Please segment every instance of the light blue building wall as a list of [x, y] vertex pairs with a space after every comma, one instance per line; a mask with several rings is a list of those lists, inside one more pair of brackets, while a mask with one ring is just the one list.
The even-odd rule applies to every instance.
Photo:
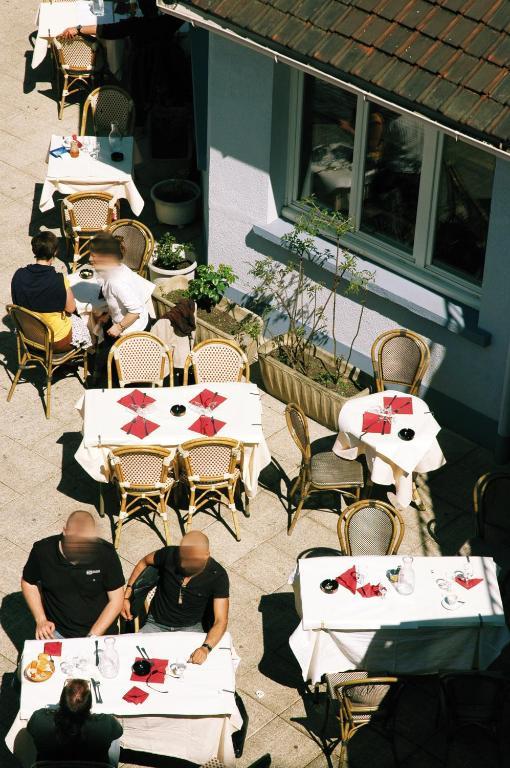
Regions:
[[[284, 200], [287, 163], [290, 75], [288, 67], [221, 36], [210, 34], [208, 45], [207, 125], [204, 130], [205, 113], [200, 117], [202, 141], [206, 138], [207, 167], [203, 174], [208, 261], [216, 264], [221, 262], [233, 265], [238, 278], [233, 290], [237, 299], [247, 300], [252, 290], [249, 266], [263, 253], [284, 261], [288, 255], [278, 244], [279, 238], [291, 225], [280, 216]], [[496, 164], [483, 287], [479, 312], [455, 303], [447, 298], [387, 269], [367, 262], [369, 268], [376, 271], [376, 278], [365, 309], [361, 332], [355, 344], [354, 362], [367, 372], [371, 372], [370, 349], [373, 340], [381, 331], [400, 326], [410, 328], [427, 338], [431, 348], [431, 368], [424, 383], [427, 399], [441, 423], [499, 451], [508, 446], [510, 434], [510, 415], [506, 380], [510, 373], [508, 356], [510, 329], [510, 258], [508, 254], [508, 234], [510, 230], [510, 163], [498, 158]], [[357, 322], [359, 307], [350, 299], [342, 298], [342, 308], [337, 326], [338, 338], [348, 346]], [[331, 278], [327, 271], [321, 270], [313, 275], [323, 284]]]

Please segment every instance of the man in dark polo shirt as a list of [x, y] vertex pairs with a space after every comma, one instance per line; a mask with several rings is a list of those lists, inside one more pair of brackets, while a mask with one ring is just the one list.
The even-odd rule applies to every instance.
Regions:
[[203, 632], [202, 622], [210, 600], [213, 600], [214, 622], [202, 645], [191, 654], [190, 661], [197, 664], [202, 664], [214, 646], [218, 644], [227, 628], [229, 599], [229, 580], [225, 569], [210, 556], [208, 537], [199, 531], [192, 531], [184, 536], [179, 547], [173, 546], [165, 547], [147, 555], [137, 563], [127, 583], [122, 614], [128, 620], [132, 619], [130, 600], [134, 582], [147, 566], [153, 566], [159, 570], [159, 581], [154, 597], [151, 602], [149, 616], [141, 632], [178, 631]]
[[94, 518], [88, 511], [75, 511], [69, 517], [61, 535], [52, 536], [35, 542], [23, 571], [21, 586], [23, 594], [36, 623], [36, 639], [67, 638], [107, 634], [115, 631], [114, 624], [122, 608], [124, 585], [124, 578], [119, 558], [113, 546], [104, 540], [97, 538]]

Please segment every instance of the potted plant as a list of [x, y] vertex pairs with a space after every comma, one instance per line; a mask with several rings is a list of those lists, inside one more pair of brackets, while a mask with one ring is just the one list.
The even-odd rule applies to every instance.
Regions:
[[193, 278], [197, 264], [196, 263], [194, 248], [191, 243], [179, 243], [173, 235], [167, 232], [159, 240], [148, 264], [149, 273], [151, 281], [157, 284], [163, 279], [175, 276], [183, 276], [189, 279]]
[[197, 276], [186, 285], [182, 277], [175, 277], [161, 282], [152, 295], [157, 317], [161, 317], [182, 297], [193, 298], [197, 306], [197, 316], [196, 343], [213, 338], [222, 338], [236, 341], [244, 350], [250, 363], [256, 359], [258, 345], [262, 328], [262, 321], [260, 317], [246, 308], [226, 299], [225, 294], [228, 287], [235, 281], [236, 277], [231, 267], [220, 264], [217, 268], [211, 265], [200, 265], [197, 269]]
[[190, 223], [195, 219], [198, 200], [200, 196], [200, 187], [190, 180], [182, 179], [168, 179], [157, 183], [150, 190], [151, 197], [155, 205], [156, 216], [159, 222], [180, 227]]
[[[350, 363], [353, 345], [361, 327], [366, 290], [374, 274], [358, 268], [356, 257], [341, 250], [340, 239], [350, 228], [349, 222], [340, 213], [320, 207], [312, 197], [304, 201], [308, 207], [289, 233], [282, 238], [282, 244], [291, 254], [291, 259], [285, 264], [268, 257], [258, 260], [249, 271], [256, 278], [255, 299], [266, 306], [266, 316], [273, 312], [286, 326], [285, 331], [259, 346], [259, 361], [262, 377], [266, 391], [284, 402], [297, 402], [311, 418], [333, 430], [338, 429], [338, 413], [348, 398], [368, 393], [356, 383], [359, 372]], [[337, 327], [339, 297], [341, 293], [348, 296], [359, 296], [361, 304], [355, 334], [346, 357], [338, 354]], [[332, 267], [331, 283], [328, 288], [307, 276], [307, 264], [324, 267], [327, 261]], [[334, 253], [328, 248], [320, 250], [316, 237], [326, 229], [335, 237]], [[332, 353], [323, 348], [328, 338], [332, 339]]]

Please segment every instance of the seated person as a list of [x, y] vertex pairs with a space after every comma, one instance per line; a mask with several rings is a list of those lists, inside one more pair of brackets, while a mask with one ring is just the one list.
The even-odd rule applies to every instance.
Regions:
[[132, 619], [130, 602], [134, 582], [147, 566], [153, 566], [159, 570], [159, 581], [154, 597], [151, 602], [148, 619], [141, 632], [177, 631], [203, 632], [203, 620], [210, 600], [213, 599], [214, 622], [202, 645], [192, 653], [190, 659], [192, 663], [201, 664], [206, 660], [209, 652], [219, 643], [227, 628], [229, 600], [229, 580], [225, 569], [210, 556], [208, 538], [201, 531], [192, 531], [184, 536], [179, 547], [168, 546], [147, 555], [137, 563], [127, 583], [122, 616], [128, 620]]
[[90, 264], [95, 270], [102, 283], [102, 295], [108, 307], [108, 312], [96, 317], [96, 320], [104, 324], [105, 338], [109, 337], [111, 343], [129, 329], [129, 332], [144, 331], [149, 329], [150, 324], [145, 294], [142, 288], [143, 280], [122, 262], [123, 258], [123, 248], [122, 239], [105, 232], [101, 232], [90, 241]]
[[54, 535], [34, 543], [22, 575], [21, 588], [26, 601], [36, 623], [36, 639], [66, 638], [92, 636], [116, 633], [115, 622], [122, 608], [124, 579], [120, 560], [112, 544], [96, 537], [95, 520], [88, 511], [75, 511], [69, 517], [61, 535]]
[[38, 761], [46, 760], [51, 761], [80, 760], [107, 763], [115, 767], [119, 764], [120, 746], [119, 740], [123, 732], [123, 728], [113, 715], [105, 714], [91, 714], [92, 698], [89, 681], [80, 679], [72, 679], [65, 682], [57, 709], [44, 708], [35, 711], [28, 721], [27, 729], [34, 743]]
[[86, 325], [80, 317], [74, 314], [76, 307], [75, 299], [66, 276], [56, 271], [53, 264], [58, 251], [58, 239], [52, 232], [44, 231], [32, 238], [31, 244], [36, 263], [18, 269], [13, 276], [11, 284], [11, 293], [13, 303], [35, 313], [49, 325], [54, 334], [53, 349], [58, 352], [64, 352], [80, 346], [88, 348], [93, 343]]

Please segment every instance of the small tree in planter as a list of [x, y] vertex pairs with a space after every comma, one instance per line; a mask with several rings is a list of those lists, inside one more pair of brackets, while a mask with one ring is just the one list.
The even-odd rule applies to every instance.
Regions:
[[[277, 336], [267, 345], [270, 355], [299, 374], [339, 394], [347, 393], [346, 378], [353, 346], [360, 329], [363, 315], [366, 290], [374, 274], [358, 268], [356, 257], [344, 251], [340, 243], [342, 237], [350, 228], [350, 222], [337, 212], [321, 208], [313, 197], [304, 201], [308, 208], [299, 218], [290, 232], [282, 238], [282, 244], [293, 255], [285, 265], [268, 257], [257, 261], [249, 272], [258, 280], [254, 291], [255, 299], [267, 307], [267, 314], [274, 311], [286, 326], [285, 332]], [[346, 281], [344, 296], [357, 296], [361, 298], [361, 306], [355, 335], [350, 344], [349, 354], [345, 357], [339, 355], [336, 329], [341, 282]], [[327, 262], [333, 265], [330, 287], [326, 287], [308, 277], [306, 273], [307, 262], [323, 268]], [[316, 236], [326, 229], [334, 237], [335, 247], [322, 249], [317, 246]], [[328, 337], [332, 338], [334, 354], [330, 355], [321, 348]]]

